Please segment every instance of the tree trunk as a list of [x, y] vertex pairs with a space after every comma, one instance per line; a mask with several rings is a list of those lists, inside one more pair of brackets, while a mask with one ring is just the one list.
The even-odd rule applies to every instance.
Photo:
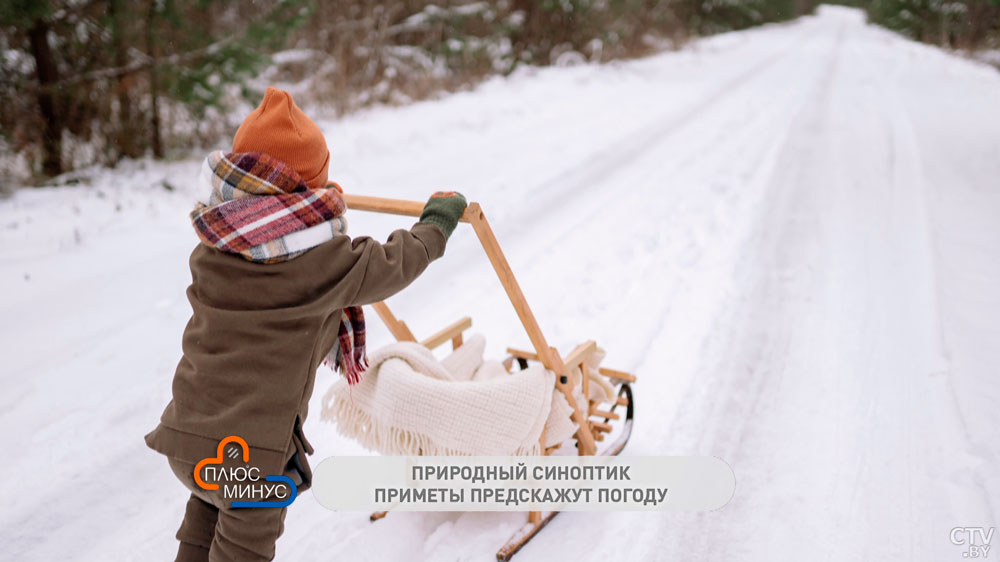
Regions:
[[[119, 160], [122, 156], [135, 157], [140, 155], [142, 151], [134, 115], [134, 110], [130, 91], [134, 80], [132, 73], [126, 73], [118, 77], [117, 94], [119, 110], [117, 115], [118, 121], [115, 133], [116, 154], [113, 161]], [[125, 67], [128, 62], [127, 51], [128, 47], [125, 40], [125, 24], [126, 16], [123, 12], [124, 6], [122, 0], [112, 0], [108, 5], [108, 12], [111, 17], [112, 29], [112, 43], [114, 51], [114, 64], [119, 67]]]
[[[161, 126], [159, 112], [158, 78], [155, 64], [149, 67], [148, 74], [151, 98], [150, 123], [151, 145], [154, 157], [163, 159], [164, 153], [161, 135]], [[145, 34], [147, 54], [151, 57], [156, 58], [155, 43], [153, 36], [153, 29], [156, 17], [156, 0], [150, 0]]]
[[49, 25], [44, 19], [37, 19], [28, 32], [32, 54], [35, 61], [37, 79], [41, 87], [37, 95], [40, 113], [44, 122], [42, 132], [42, 173], [49, 177], [61, 174], [63, 170], [61, 155], [61, 139], [63, 128], [60, 111], [57, 105], [55, 92], [43, 87], [58, 80], [57, 70], [54, 63], [48, 39]]

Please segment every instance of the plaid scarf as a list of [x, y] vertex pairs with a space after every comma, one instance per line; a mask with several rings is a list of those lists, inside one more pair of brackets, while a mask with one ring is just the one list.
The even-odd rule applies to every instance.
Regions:
[[[338, 185], [317, 190], [307, 187], [300, 175], [288, 165], [263, 153], [229, 153], [214, 151], [206, 157], [201, 173], [212, 189], [207, 202], [198, 201], [190, 215], [194, 228], [202, 243], [219, 250], [239, 255], [256, 263], [271, 264], [290, 260], [346, 231], [347, 223], [343, 216], [346, 206]], [[361, 306], [343, 308], [337, 342], [327, 354], [323, 363], [339, 371], [351, 385], [357, 384], [368, 363], [365, 351], [365, 324]]]

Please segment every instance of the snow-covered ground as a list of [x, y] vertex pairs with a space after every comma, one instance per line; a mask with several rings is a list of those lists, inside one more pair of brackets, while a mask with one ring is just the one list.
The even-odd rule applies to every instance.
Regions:
[[[624, 455], [711, 454], [729, 461], [737, 477], [736, 495], [726, 507], [710, 513], [570, 512], [559, 515], [516, 556], [520, 560], [962, 560], [962, 548], [949, 542], [951, 527], [1000, 524], [1000, 289], [1000, 73], [866, 25], [858, 12], [825, 8], [818, 16], [699, 41], [686, 50], [625, 63], [527, 71], [448, 98], [321, 123], [332, 151], [331, 176], [353, 192], [422, 200], [434, 189], [453, 188], [482, 203], [548, 339], [564, 351], [590, 337], [608, 350], [606, 364], [637, 373], [635, 431]], [[0, 441], [6, 454], [0, 469], [6, 492], [0, 517], [2, 559], [19, 560], [171, 560], [186, 494], [162, 458], [143, 444], [167, 401], [189, 307], [187, 257], [197, 241], [187, 217], [197, 190], [198, 160], [165, 163], [136, 162], [95, 174], [90, 185], [20, 191], [0, 204], [0, 373]], [[397, 513], [372, 524], [364, 513], [327, 512], [306, 492], [290, 509], [277, 560], [488, 560], [525, 517], [516, 513]], [[390, 304], [419, 336], [469, 313], [488, 340], [488, 355], [528, 344], [470, 229], [459, 227], [444, 257]], [[318, 419], [319, 399], [335, 375], [321, 367], [306, 432], [318, 450], [312, 459], [367, 452]], [[351, 232], [382, 237], [411, 220], [353, 214]], [[390, 337], [370, 313], [374, 347]]]

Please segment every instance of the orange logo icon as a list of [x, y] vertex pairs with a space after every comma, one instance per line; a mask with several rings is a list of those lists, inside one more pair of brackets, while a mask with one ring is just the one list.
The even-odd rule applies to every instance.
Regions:
[[208, 490], [218, 490], [220, 485], [206, 483], [201, 476], [202, 469], [207, 465], [217, 465], [222, 464], [225, 446], [231, 443], [238, 443], [242, 448], [242, 457], [244, 462], [249, 462], [249, 449], [248, 445], [244, 439], [238, 436], [233, 435], [225, 438], [220, 442], [217, 448], [217, 456], [206, 458], [197, 463], [194, 470], [194, 474], [195, 480], [199, 487]]

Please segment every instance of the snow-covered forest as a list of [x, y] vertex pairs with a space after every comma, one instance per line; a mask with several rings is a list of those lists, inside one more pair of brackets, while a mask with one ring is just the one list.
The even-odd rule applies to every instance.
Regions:
[[[378, 16], [376, 3], [355, 3], [367, 11], [268, 19], [276, 40], [263, 63], [247, 59], [230, 69], [246, 81], [234, 90], [201, 88], [225, 62], [186, 56], [182, 44], [209, 57], [252, 39], [221, 37], [248, 23], [226, 19], [225, 3], [204, 2], [230, 30], [150, 51], [128, 25], [128, 48], [73, 70], [111, 73], [74, 82], [72, 91], [47, 90], [33, 78], [26, 48], [5, 35], [1, 113], [11, 194], [0, 200], [0, 378], [0, 441], [8, 453], [0, 467], [8, 491], [0, 517], [1, 558], [22, 561], [171, 560], [187, 493], [165, 462], [142, 442], [167, 404], [188, 318], [189, 255], [198, 242], [187, 213], [206, 189], [197, 176], [207, 149], [228, 149], [233, 128], [253, 106], [239, 90], [272, 83], [288, 88], [320, 124], [330, 149], [330, 176], [349, 192], [423, 201], [435, 189], [455, 189], [482, 205], [549, 341], [563, 352], [586, 337], [608, 350], [608, 362], [637, 375], [635, 430], [622, 455], [709, 455], [727, 460], [736, 475], [736, 493], [727, 506], [712, 512], [565, 512], [516, 554], [516, 560], [736, 560], [963, 560], [964, 547], [950, 540], [953, 527], [997, 527], [1000, 522], [1000, 346], [1000, 71], [966, 52], [996, 48], [996, 2], [944, 2], [953, 13], [924, 34], [911, 23], [938, 17], [894, 1], [896, 25], [857, 8], [796, 3], [764, 24], [764, 0], [749, 20], [715, 20], [693, 13], [671, 23], [644, 1], [642, 40], [630, 46], [585, 32], [544, 44], [553, 22], [534, 25], [524, 3], [454, 3], [436, 9], [415, 4]], [[306, 491], [289, 509], [276, 560], [488, 560], [525, 518], [521, 513], [464, 512], [394, 513], [373, 524], [366, 514], [326, 511]], [[467, 314], [495, 358], [508, 346], [530, 347], [471, 230], [460, 224], [441, 259], [390, 303], [416, 334], [428, 334]], [[383, 46], [371, 74], [348, 74], [324, 49], [342, 49], [334, 23], [329, 45], [295, 46], [284, 29], [318, 38], [326, 23], [382, 16]], [[372, 454], [314, 414], [304, 423], [317, 461], [330, 456]], [[59, 123], [58, 170], [44, 164], [47, 125], [38, 103], [56, 92], [83, 124]], [[351, 234], [382, 238], [412, 220], [358, 213], [349, 215]], [[79, 31], [93, 2], [73, 2], [47, 15]], [[393, 340], [371, 313], [369, 345], [374, 348]], [[456, 52], [436, 50], [409, 33], [462, 43]], [[337, 374], [318, 371], [311, 413]], [[519, 30], [478, 29], [486, 10]], [[100, 41], [116, 42], [115, 14], [104, 13]], [[482, 44], [489, 67], [471, 69], [473, 36]], [[552, 60], [492, 68], [526, 52]], [[141, 17], [165, 17], [171, 2], [150, 2]], [[164, 20], [149, 33], [199, 33]], [[133, 153], [113, 137], [145, 134]], [[151, 134], [155, 114], [162, 118], [159, 158]], [[254, 3], [261, 18], [284, 2]], [[69, 103], [85, 90], [102, 104]], [[435, 19], [456, 15], [466, 23], [454, 28]], [[126, 11], [140, 3], [110, 3]]]

